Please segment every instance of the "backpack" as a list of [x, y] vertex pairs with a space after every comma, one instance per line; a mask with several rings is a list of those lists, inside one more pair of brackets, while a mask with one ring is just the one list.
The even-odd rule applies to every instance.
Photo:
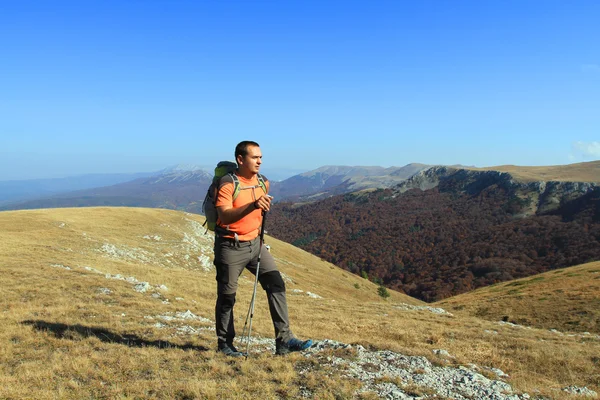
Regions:
[[[239, 180], [235, 172], [237, 169], [237, 165], [235, 162], [227, 161], [221, 161], [216, 166], [212, 182], [207, 191], [202, 207], [202, 211], [206, 218], [205, 223], [207, 231], [216, 231], [218, 215], [216, 208], [216, 201], [221, 180], [224, 176], [229, 175], [231, 176], [234, 184], [233, 201], [236, 199], [241, 189], [247, 189], [254, 188], [257, 186], [241, 187]], [[261, 174], [257, 174], [258, 182], [258, 186], [262, 188], [265, 193], [267, 193], [267, 189], [265, 181]]]

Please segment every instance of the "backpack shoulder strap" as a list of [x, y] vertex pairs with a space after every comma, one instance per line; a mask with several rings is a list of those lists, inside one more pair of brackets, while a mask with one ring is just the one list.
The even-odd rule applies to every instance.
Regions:
[[265, 179], [259, 172], [257, 175], [259, 185], [267, 195], [268, 192], [267, 186], [265, 180]]
[[240, 188], [240, 182], [236, 174], [231, 172], [226, 176], [230, 176], [233, 181], [234, 189], [233, 193], [232, 200], [235, 200], [239, 194]]

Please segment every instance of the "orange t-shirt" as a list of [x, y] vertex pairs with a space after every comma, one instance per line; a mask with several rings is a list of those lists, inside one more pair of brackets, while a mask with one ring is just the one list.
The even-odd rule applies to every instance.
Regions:
[[[249, 180], [238, 175], [236, 175], [239, 181], [239, 191], [235, 200], [233, 200], [234, 185], [233, 178], [227, 174], [221, 180], [215, 204], [216, 207], [229, 206], [235, 208], [241, 207], [253, 202], [257, 199], [266, 194], [259, 184], [257, 175]], [[260, 209], [256, 209], [241, 219], [229, 225], [223, 225], [220, 220], [217, 220], [217, 225], [237, 234], [240, 241], [245, 241], [252, 240], [260, 234], [260, 229], [262, 222], [262, 213]], [[267, 190], [269, 190], [269, 181], [263, 176]], [[233, 235], [224, 235], [224, 237], [233, 237]]]

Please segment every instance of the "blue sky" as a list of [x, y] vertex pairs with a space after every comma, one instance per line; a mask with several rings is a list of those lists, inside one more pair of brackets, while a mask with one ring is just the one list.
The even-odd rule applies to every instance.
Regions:
[[324, 165], [362, 165], [401, 166], [412, 162], [488, 166], [507, 164], [526, 165], [555, 165], [600, 159], [600, 1], [592, 1], [314, 1], [0, 1], [0, 180], [58, 177], [88, 173], [154, 171], [180, 162], [211, 166], [221, 159], [231, 159], [236, 142], [248, 139], [261, 143], [265, 168], [308, 170]]

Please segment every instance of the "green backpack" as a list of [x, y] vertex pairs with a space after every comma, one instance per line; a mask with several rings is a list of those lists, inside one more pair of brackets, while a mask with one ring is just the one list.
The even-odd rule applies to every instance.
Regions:
[[[202, 226], [206, 225], [207, 230], [214, 231], [217, 227], [218, 214], [215, 205], [221, 180], [225, 175], [231, 175], [234, 185], [233, 200], [235, 200], [239, 194], [239, 191], [243, 189], [249, 189], [257, 187], [257, 186], [241, 187], [239, 180], [235, 172], [237, 169], [237, 165], [235, 162], [227, 161], [221, 161], [216, 166], [212, 182], [208, 189], [203, 203], [202, 210], [206, 218], [206, 222]], [[258, 174], [258, 187], [261, 187], [265, 193], [267, 193], [267, 189], [265, 181], [262, 175]]]

